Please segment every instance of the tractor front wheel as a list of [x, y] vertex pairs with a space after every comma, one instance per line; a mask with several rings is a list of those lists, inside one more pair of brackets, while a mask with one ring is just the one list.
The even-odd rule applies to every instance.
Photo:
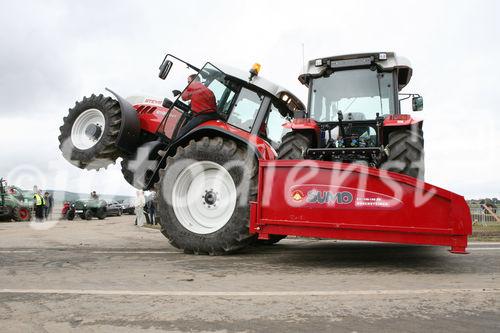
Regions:
[[168, 158], [165, 169], [160, 172], [160, 180], [157, 186], [161, 231], [170, 241], [172, 245], [189, 253], [218, 255], [236, 251], [249, 245], [256, 237], [249, 233], [250, 210], [249, 202], [256, 200], [257, 184], [257, 164], [253, 153], [243, 147], [238, 146], [234, 141], [219, 137], [211, 138], [205, 137], [198, 141], [193, 140], [185, 147], [179, 147], [175, 155]]
[[288, 133], [283, 137], [282, 142], [278, 149], [278, 159], [282, 159], [286, 160], [293, 159], [297, 159], [302, 160], [307, 149], [310, 148], [312, 141], [310, 137], [304, 133], [292, 131]]
[[408, 175], [415, 178], [424, 179], [425, 170], [424, 157], [424, 142], [422, 129], [420, 127], [416, 128], [402, 129], [389, 133], [387, 146], [388, 154], [387, 162], [382, 165], [382, 168], [392, 171]]
[[92, 95], [89, 97], [84, 97], [82, 101], [76, 102], [75, 106], [69, 110], [68, 116], [64, 117], [63, 124], [60, 128], [59, 142], [61, 143], [59, 147], [63, 154], [64, 158], [77, 167], [84, 169], [97, 169], [105, 167], [114, 162], [120, 154], [116, 144], [120, 132], [121, 120], [121, 110], [118, 101], [109, 97], [104, 97], [102, 94], [98, 96]]

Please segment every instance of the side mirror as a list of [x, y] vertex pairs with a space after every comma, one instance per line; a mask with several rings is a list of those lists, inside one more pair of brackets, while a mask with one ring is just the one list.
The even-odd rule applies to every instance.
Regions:
[[166, 108], [171, 108], [173, 104], [173, 102], [169, 99], [165, 97], [162, 103], [162, 106]]
[[422, 111], [423, 109], [423, 97], [418, 95], [413, 97], [412, 98], [412, 110], [415, 111]]
[[159, 68], [160, 72], [159, 73], [159, 77], [163, 80], [167, 77], [169, 72], [171, 69], [173, 65], [173, 62], [165, 58]]

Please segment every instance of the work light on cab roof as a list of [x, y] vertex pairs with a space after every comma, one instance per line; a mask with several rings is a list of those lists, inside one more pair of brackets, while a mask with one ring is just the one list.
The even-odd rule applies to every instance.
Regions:
[[256, 76], [259, 74], [261, 67], [262, 66], [258, 63], [254, 63], [249, 71], [250, 75], [249, 80], [250, 81]]

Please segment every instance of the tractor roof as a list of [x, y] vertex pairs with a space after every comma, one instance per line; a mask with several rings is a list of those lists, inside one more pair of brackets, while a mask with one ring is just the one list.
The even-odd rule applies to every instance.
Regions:
[[321, 58], [313, 59], [308, 62], [307, 72], [299, 76], [299, 81], [307, 86], [310, 78], [320, 76], [326, 68], [339, 69], [353, 69], [365, 66], [375, 65], [383, 71], [391, 72], [396, 71], [398, 79], [398, 90], [400, 90], [409, 83], [412, 75], [412, 70], [410, 62], [407, 58], [396, 56], [395, 52], [375, 52], [371, 53], [365, 53], [344, 55]]
[[292, 111], [300, 110], [304, 110], [305, 107], [301, 100], [288, 90], [258, 75], [254, 77], [251, 81], [249, 79], [250, 75], [248, 71], [244, 71], [224, 64], [217, 63], [213, 63], [214, 67], [215, 66], [227, 75], [238, 80], [242, 81], [247, 85], [256, 87], [261, 90], [263, 90], [272, 95], [276, 97], [286, 104], [288, 108]]

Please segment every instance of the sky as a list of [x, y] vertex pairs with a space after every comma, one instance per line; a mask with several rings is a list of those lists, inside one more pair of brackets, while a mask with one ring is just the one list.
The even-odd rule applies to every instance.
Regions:
[[106, 86], [125, 96], [143, 94], [164, 97], [170, 94], [168, 84], [158, 78], [158, 66], [167, 51], [201, 66], [205, 61], [215, 61], [246, 70], [256, 61], [262, 65], [261, 76], [288, 88], [306, 103], [307, 91], [296, 79], [303, 67], [303, 61], [333, 55], [364, 52], [392, 51], [411, 60], [414, 78], [403, 92], [420, 93], [424, 98], [424, 111], [412, 115], [423, 118], [426, 150], [426, 181], [463, 195], [467, 198], [500, 197], [500, 96], [498, 56], [500, 52], [500, 2], [495, 1], [256, 1], [15, 1], [0, 0], [0, 175], [11, 182], [29, 189], [35, 184], [45, 189], [59, 189], [86, 193], [91, 190], [111, 194], [133, 194], [135, 190], [122, 179], [119, 164], [100, 172], [80, 170], [64, 160], [58, 148], [58, 137], [62, 119], [77, 100], [94, 93], [103, 93]]

